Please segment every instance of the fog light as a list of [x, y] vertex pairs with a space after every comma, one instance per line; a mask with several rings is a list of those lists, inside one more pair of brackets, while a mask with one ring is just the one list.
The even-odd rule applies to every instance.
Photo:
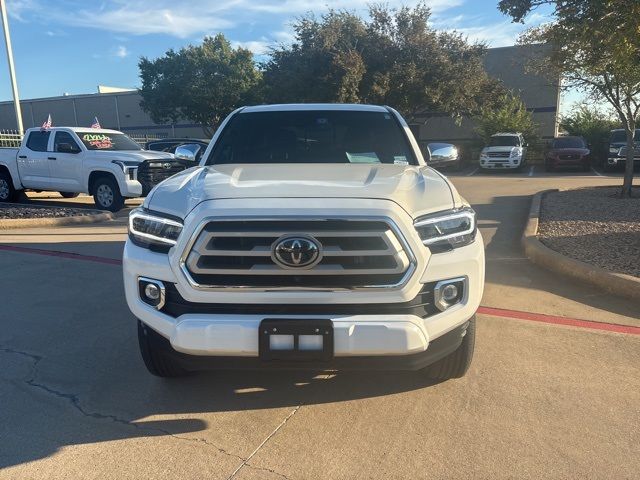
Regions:
[[[458, 295], [458, 289], [456, 285], [454, 284], [446, 284], [442, 289], [442, 299], [448, 302], [450, 302], [454, 300]], [[159, 295], [159, 290], [158, 293]]]
[[434, 288], [434, 304], [440, 311], [444, 311], [454, 305], [459, 303], [463, 300], [468, 278], [464, 277], [439, 281]]
[[142, 277], [139, 277], [139, 292], [141, 300], [145, 303], [159, 310], [164, 306], [165, 300], [165, 289], [164, 284], [160, 281]]
[[159, 300], [160, 296], [160, 288], [155, 284], [150, 283], [146, 285], [145, 290], [145, 296], [146, 296], [148, 300], [155, 301]]

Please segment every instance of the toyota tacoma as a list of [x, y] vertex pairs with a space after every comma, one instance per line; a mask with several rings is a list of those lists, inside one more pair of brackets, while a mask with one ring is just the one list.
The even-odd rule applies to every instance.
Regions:
[[[129, 307], [138, 320], [138, 339], [143, 360], [151, 374], [168, 378], [201, 369], [272, 368], [325, 370], [362, 369], [421, 370], [427, 377], [445, 379], [464, 376], [471, 362], [475, 338], [475, 316], [484, 288], [484, 247], [473, 210], [444, 176], [426, 165], [412, 133], [400, 115], [389, 107], [358, 105], [303, 105], [248, 106], [235, 111], [221, 124], [198, 164], [155, 187], [139, 209], [130, 212], [128, 237], [123, 254], [124, 286]], [[189, 146], [178, 147], [176, 155], [189, 156]]]

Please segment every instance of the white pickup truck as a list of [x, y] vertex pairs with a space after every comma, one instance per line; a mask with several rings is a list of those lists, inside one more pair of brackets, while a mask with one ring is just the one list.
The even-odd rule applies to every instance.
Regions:
[[56, 127], [45, 130], [36, 128], [27, 130], [20, 148], [0, 148], [0, 202], [13, 201], [20, 190], [59, 191], [63, 197], [72, 198], [81, 193], [87, 193], [94, 196], [96, 207], [116, 212], [123, 207], [125, 198], [144, 196], [159, 182], [186, 168], [184, 162], [175, 159], [172, 154], [144, 150], [134, 141], [123, 133], [115, 130], [66, 127]]
[[[444, 176], [426, 165], [408, 125], [394, 109], [379, 106], [306, 104], [247, 107], [234, 112], [221, 124], [198, 165], [162, 182], [129, 217], [129, 235], [122, 258], [127, 305], [138, 319], [139, 346], [149, 372], [166, 378], [205, 368], [412, 369], [440, 379], [459, 377], [467, 372], [474, 350], [475, 314], [481, 300], [484, 283], [484, 247], [473, 210]], [[187, 146], [177, 148], [176, 155], [189, 158], [193, 151]]]

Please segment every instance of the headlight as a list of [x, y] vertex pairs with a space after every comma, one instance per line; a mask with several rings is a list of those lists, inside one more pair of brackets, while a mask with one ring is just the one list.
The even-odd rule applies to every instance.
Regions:
[[512, 149], [510, 156], [513, 157], [517, 157], [522, 155], [522, 151], [519, 149], [514, 149], [513, 151]]
[[183, 227], [182, 223], [178, 221], [153, 214], [147, 213], [142, 209], [134, 209], [129, 216], [129, 237], [136, 245], [155, 250], [168, 251], [171, 246], [175, 245]]
[[610, 146], [609, 153], [612, 154], [616, 155], [618, 154], [620, 149], [619, 148], [611, 147]]
[[442, 212], [418, 218], [414, 223], [414, 225], [424, 245], [428, 246], [433, 253], [437, 253], [468, 245], [474, 241], [477, 232], [476, 215], [474, 211], [469, 207], [465, 207], [461, 209]]

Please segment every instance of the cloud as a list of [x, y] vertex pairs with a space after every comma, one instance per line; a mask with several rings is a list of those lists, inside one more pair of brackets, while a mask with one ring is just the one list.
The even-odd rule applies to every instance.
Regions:
[[[79, 0], [59, 0], [54, 8], [47, 0], [13, 0], [10, 4], [10, 10], [13, 16], [24, 21], [28, 16], [39, 20], [43, 23], [55, 22], [72, 27], [96, 28], [116, 33], [131, 35], [165, 34], [180, 38], [191, 38], [215, 31], [229, 29], [252, 22], [264, 20], [265, 15], [292, 17], [311, 11], [320, 12], [328, 10], [328, 3], [320, 3], [316, 0], [227, 0], [223, 2], [195, 0], [183, 0], [179, 2], [172, 0], [111, 0], [103, 3], [98, 7], [87, 7], [87, 2]], [[333, 0], [330, 4], [331, 8], [361, 11], [366, 9], [372, 0]], [[427, 0], [427, 4], [436, 13], [461, 5], [465, 0]], [[416, 4], [418, 1], [388, 0], [387, 4], [392, 7], [397, 7], [407, 4]]]
[[120, 58], [124, 58], [130, 55], [130, 53], [125, 46], [121, 45], [120, 45], [113, 51], [113, 56]]
[[515, 44], [520, 34], [529, 28], [550, 20], [549, 16], [538, 12], [534, 12], [525, 19], [526, 25], [515, 23], [508, 19], [506, 19], [496, 22], [487, 22], [485, 17], [481, 15], [470, 16], [460, 15], [450, 18], [437, 17], [434, 24], [438, 29], [454, 30], [466, 36], [471, 41], [478, 41], [487, 43], [491, 47], [497, 47], [510, 46]]

